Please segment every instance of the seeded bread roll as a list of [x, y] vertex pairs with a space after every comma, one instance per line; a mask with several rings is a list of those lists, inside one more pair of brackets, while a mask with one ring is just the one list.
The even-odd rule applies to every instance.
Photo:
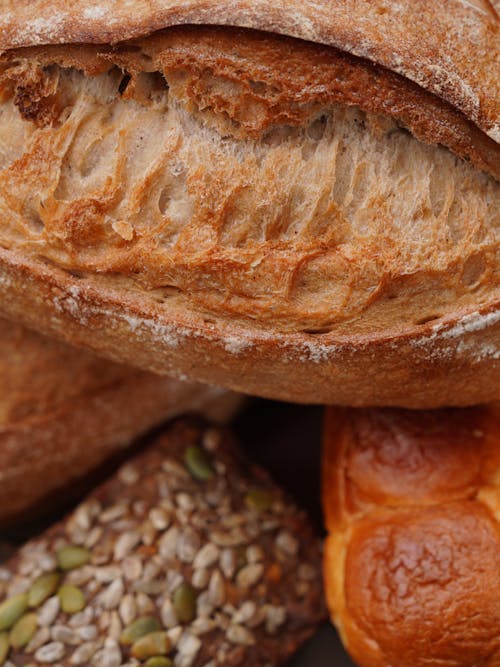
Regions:
[[0, 641], [6, 665], [44, 664], [105, 666], [144, 665], [151, 667], [251, 666], [280, 665], [312, 632], [324, 615], [319, 542], [311, 531], [309, 519], [291, 503], [263, 471], [243, 461], [228, 434], [200, 422], [182, 420], [173, 425], [153, 447], [128, 464], [83, 503], [67, 519], [28, 544], [1, 570]]
[[[34, 511], [47, 496], [72, 483], [129, 444], [133, 439], [167, 418], [189, 410], [200, 410], [223, 419], [235, 408], [235, 396], [210, 387], [164, 378], [99, 359], [94, 355], [48, 339], [0, 318], [0, 523], [16, 519], [21, 512]], [[59, 501], [55, 496], [50, 501]]]
[[[64, 2], [20, 1], [1, 16], [0, 189], [0, 278], [5, 293], [0, 308], [11, 317], [101, 353], [161, 373], [179, 374], [265, 396], [303, 402], [424, 406], [461, 405], [500, 398], [500, 237], [499, 22], [495, 7], [484, 0], [355, 3], [347, 0], [268, 3], [171, 1], [126, 4], [79, 2], [66, 9]], [[170, 27], [185, 23], [220, 23], [265, 29], [268, 33], [233, 28]]]
[[349, 652], [360, 667], [439, 667], [446, 664], [455, 667], [495, 667], [500, 664], [500, 412], [498, 406], [421, 413], [392, 410], [327, 410], [323, 465], [323, 498], [329, 537], [325, 548], [324, 570], [327, 595], [332, 617]]

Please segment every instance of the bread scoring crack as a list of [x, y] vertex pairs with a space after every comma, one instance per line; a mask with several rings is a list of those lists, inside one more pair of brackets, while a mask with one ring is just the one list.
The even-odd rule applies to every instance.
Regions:
[[[0, 104], [0, 208], [4, 221], [0, 240], [46, 256], [61, 267], [82, 272], [132, 277], [139, 289], [149, 291], [171, 284], [196, 308], [208, 313], [270, 322], [283, 331], [326, 330], [337, 332], [342, 326], [371, 328], [381, 320], [413, 325], [430, 307], [441, 314], [486, 298], [499, 286], [499, 184], [448, 149], [416, 139], [422, 134], [440, 144], [443, 134], [430, 135], [420, 91], [408, 105], [392, 76], [330, 49], [250, 32], [240, 33], [237, 50], [232, 36], [216, 29], [173, 29], [124, 46], [40, 47], [4, 55], [2, 70], [3, 100]], [[383, 82], [385, 88], [367, 104], [362, 88]], [[474, 140], [460, 134], [458, 122], [447, 126], [461, 147]], [[36, 226], [28, 222], [24, 205], [27, 200]], [[438, 116], [450, 112], [436, 102], [434, 110]], [[393, 115], [398, 92], [399, 112]]]

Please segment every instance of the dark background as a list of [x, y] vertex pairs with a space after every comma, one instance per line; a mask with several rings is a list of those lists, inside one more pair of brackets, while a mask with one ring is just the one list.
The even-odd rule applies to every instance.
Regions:
[[[322, 524], [320, 490], [320, 456], [323, 409], [319, 407], [300, 406], [268, 401], [252, 400], [236, 421], [234, 427], [250, 458], [270, 470], [274, 479], [290, 493], [298, 503], [308, 511], [316, 525], [318, 532], [322, 532]], [[347, 656], [332, 626], [325, 624], [311, 641], [288, 663], [288, 667], [354, 667], [354, 663]]]

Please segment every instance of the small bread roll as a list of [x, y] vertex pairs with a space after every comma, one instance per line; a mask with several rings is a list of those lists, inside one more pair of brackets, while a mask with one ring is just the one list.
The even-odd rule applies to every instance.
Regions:
[[48, 497], [73, 484], [78, 479], [127, 446], [135, 439], [166, 419], [187, 411], [196, 411], [223, 420], [229, 416], [239, 400], [236, 395], [209, 386], [162, 377], [103, 360], [92, 354], [52, 340], [0, 318], [0, 523], [10, 522], [22, 513], [32, 513], [43, 502], [45, 508], [50, 505]]
[[500, 663], [500, 422], [498, 406], [465, 409], [418, 412], [390, 409], [341, 410], [331, 408], [327, 410], [324, 449], [323, 495], [328, 532], [324, 564], [328, 602], [334, 622], [348, 651], [361, 667], [468, 667], [497, 667]]

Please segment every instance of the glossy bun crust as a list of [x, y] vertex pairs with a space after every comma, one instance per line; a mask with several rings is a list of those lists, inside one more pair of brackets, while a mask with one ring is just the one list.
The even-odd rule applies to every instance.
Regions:
[[361, 667], [470, 667], [474, 665], [497, 667], [500, 663], [500, 414], [497, 407], [417, 412], [387, 409], [355, 410], [327, 410], [324, 448], [323, 497], [329, 535], [326, 547], [324, 566], [328, 601], [333, 619], [349, 652]]

